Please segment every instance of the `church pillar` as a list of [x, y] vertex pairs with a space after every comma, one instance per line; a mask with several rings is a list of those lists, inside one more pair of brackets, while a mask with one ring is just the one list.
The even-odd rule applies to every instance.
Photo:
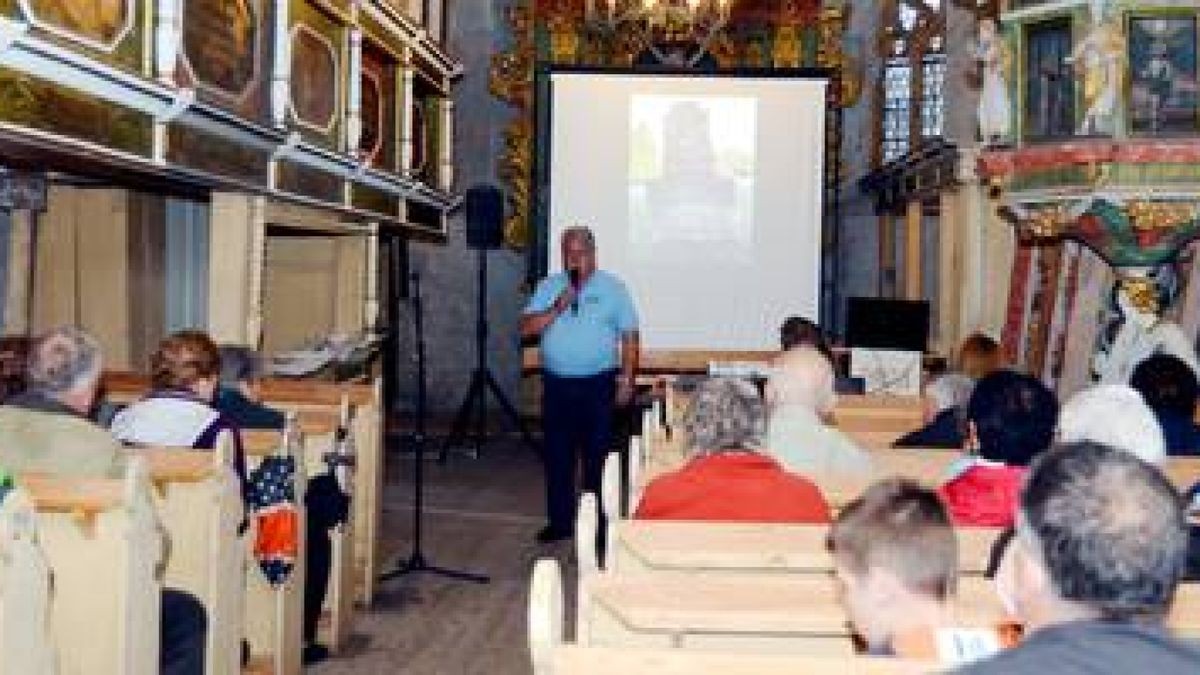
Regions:
[[258, 347], [262, 332], [262, 307], [261, 297], [265, 231], [265, 203], [263, 197], [245, 194], [216, 192], [212, 195], [210, 225], [208, 296], [208, 332], [217, 343], [228, 342]]
[[904, 225], [904, 251], [903, 298], [910, 300], [919, 300], [923, 298], [922, 249], [923, 217], [923, 204], [919, 198], [914, 198], [907, 203]]
[[957, 188], [946, 188], [940, 194], [940, 215], [938, 231], [938, 271], [939, 277], [937, 302], [939, 323], [937, 331], [937, 350], [944, 354], [951, 354], [961, 338], [960, 327], [960, 299], [963, 279], [961, 235], [962, 223], [960, 216], [960, 195]]

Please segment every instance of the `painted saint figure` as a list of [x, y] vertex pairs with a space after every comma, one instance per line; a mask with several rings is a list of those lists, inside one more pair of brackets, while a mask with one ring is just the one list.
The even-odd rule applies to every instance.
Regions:
[[1089, 31], [1065, 60], [1076, 67], [1082, 77], [1085, 112], [1077, 131], [1077, 135], [1111, 135], [1115, 130], [1114, 116], [1121, 79], [1121, 60], [1124, 54], [1124, 40], [1115, 21], [1105, 20], [1105, 0], [1094, 0], [1090, 3], [1091, 25]]
[[1154, 280], [1143, 276], [1125, 276], [1117, 282], [1116, 303], [1121, 315], [1121, 322], [1110, 345], [1095, 356], [1092, 369], [1101, 383], [1128, 384], [1130, 376], [1137, 365], [1152, 355], [1167, 354], [1181, 359], [1195, 372], [1200, 372], [1195, 350], [1179, 325], [1162, 317], [1163, 301], [1158, 285]]
[[982, 85], [977, 113], [980, 136], [985, 143], [1000, 141], [1008, 137], [1011, 128], [1010, 107], [1007, 77], [1011, 55], [1000, 34], [993, 19], [985, 19], [979, 22], [979, 35], [975, 57], [982, 65]]

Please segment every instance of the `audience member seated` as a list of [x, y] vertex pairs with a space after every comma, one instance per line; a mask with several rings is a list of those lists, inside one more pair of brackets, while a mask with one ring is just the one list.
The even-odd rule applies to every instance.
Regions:
[[1161, 466], [1166, 460], [1166, 444], [1158, 421], [1140, 394], [1129, 386], [1121, 384], [1099, 384], [1077, 392], [1062, 407], [1059, 417], [1057, 441], [1061, 443], [1088, 441], [1128, 452], [1152, 465]]
[[996, 589], [1027, 631], [1020, 645], [958, 671], [970, 675], [1040, 673], [1200, 673], [1200, 648], [1172, 637], [1163, 624], [1184, 567], [1186, 535], [1179, 495], [1160, 472], [1126, 452], [1087, 441], [1057, 447], [1035, 461], [1021, 494], [1016, 534], [997, 574]]
[[0, 464], [15, 473], [35, 472], [66, 476], [100, 476], [119, 477], [123, 470], [121, 445], [110, 433], [89, 421], [87, 417], [95, 400], [102, 368], [102, 358], [99, 344], [87, 333], [71, 327], [61, 327], [50, 331], [33, 344], [26, 366], [26, 390], [9, 398], [0, 409]]
[[797, 347], [804, 346], [815, 349], [833, 363], [833, 354], [827, 339], [821, 328], [814, 322], [806, 318], [798, 316], [789, 316], [782, 324], [780, 330], [780, 337], [781, 349], [785, 352]]
[[263, 362], [261, 356], [253, 349], [240, 345], [223, 345], [219, 348], [220, 378], [213, 403], [214, 407], [239, 429], [284, 429], [285, 417], [283, 413], [261, 403], [258, 388], [263, 372]]
[[936, 493], [911, 480], [894, 478], [876, 483], [841, 511], [831, 528], [826, 545], [833, 557], [840, 598], [857, 635], [866, 643], [868, 653], [919, 659], [935, 659], [943, 663], [958, 663], [992, 654], [1003, 645], [997, 630], [965, 629], [954, 626], [951, 601], [956, 589], [958, 569], [957, 540], [948, 514]]
[[765, 406], [755, 387], [748, 382], [727, 378], [713, 378], [705, 381], [698, 386], [684, 415], [682, 426], [691, 459], [682, 468], [654, 479], [647, 486], [635, 514], [640, 519], [818, 523], [829, 522], [829, 509], [821, 493], [813, 483], [799, 476], [788, 473], [772, 457], [759, 452], [765, 425]]
[[963, 448], [966, 407], [975, 383], [983, 377], [999, 368], [1002, 361], [1002, 354], [998, 343], [986, 335], [975, 333], [966, 338], [960, 347], [955, 368], [936, 377], [925, 388], [925, 395], [930, 404], [925, 410], [926, 425], [898, 439], [893, 445], [899, 447]]
[[[38, 473], [68, 477], [116, 477], [121, 475], [125, 464], [124, 452], [119, 442], [107, 431], [85, 418], [94, 403], [103, 366], [100, 346], [90, 334], [72, 327], [59, 327], [41, 336], [33, 345], [26, 364], [26, 390], [0, 406], [0, 465], [9, 473]], [[200, 602], [189, 593], [165, 588], [161, 597], [160, 672], [166, 675], [200, 675], [205, 672], [206, 614]]]
[[1030, 460], [1049, 446], [1052, 440], [1059, 406], [1053, 394], [1037, 379], [1013, 371], [1001, 370], [986, 376], [975, 387], [968, 405], [966, 450], [973, 454], [962, 468], [941, 487], [940, 492], [956, 525], [1007, 526], [1012, 524], [1016, 509], [1019, 488]]
[[240, 436], [232, 422], [212, 406], [220, 368], [220, 357], [217, 347], [205, 333], [194, 331], [181, 331], [165, 339], [151, 357], [151, 392], [142, 399], [117, 413], [111, 425], [113, 433], [123, 442], [131, 445], [188, 447], [198, 449], [213, 449], [219, 434], [224, 431], [232, 432], [236, 453], [236, 470], [244, 482], [247, 477]]
[[1200, 456], [1200, 429], [1194, 421], [1197, 400], [1200, 390], [1195, 373], [1183, 360], [1169, 354], [1156, 354], [1139, 363], [1132, 373], [1130, 385], [1140, 393], [1156, 416], [1161, 427], [1169, 455]]
[[833, 370], [828, 360], [814, 348], [799, 345], [777, 357], [772, 370], [772, 375], [766, 386], [766, 395], [769, 412], [765, 450], [788, 470], [806, 475], [824, 475], [868, 472], [871, 468], [870, 458], [839, 430], [824, 423], [836, 403]]
[[[332, 543], [330, 531], [347, 518], [348, 503], [335, 478], [327, 473], [310, 479], [305, 493], [306, 519], [306, 564], [303, 636], [304, 642], [303, 662], [310, 665], [329, 658], [329, 649], [318, 642], [318, 628], [321, 611], [327, 592], [332, 563]], [[287, 420], [284, 413], [259, 402], [258, 387], [262, 372], [262, 359], [256, 351], [242, 345], [222, 345], [220, 349], [220, 382], [214, 401], [214, 407], [240, 429], [283, 429]]]

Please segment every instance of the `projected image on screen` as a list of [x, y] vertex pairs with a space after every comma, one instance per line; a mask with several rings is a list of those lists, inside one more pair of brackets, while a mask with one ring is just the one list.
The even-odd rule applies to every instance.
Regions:
[[630, 240], [642, 258], [693, 257], [699, 252], [721, 251], [724, 257], [748, 258], [753, 252], [753, 236], [756, 152], [757, 104], [754, 98], [653, 95], [634, 95], [629, 99], [630, 139], [628, 177]]

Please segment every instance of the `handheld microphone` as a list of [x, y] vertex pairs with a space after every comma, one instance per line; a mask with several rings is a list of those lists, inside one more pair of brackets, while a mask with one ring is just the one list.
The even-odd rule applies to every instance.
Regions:
[[576, 293], [571, 302], [571, 308], [572, 314], [578, 314], [578, 295], [580, 276], [579, 270], [573, 268], [568, 271], [570, 285]]

